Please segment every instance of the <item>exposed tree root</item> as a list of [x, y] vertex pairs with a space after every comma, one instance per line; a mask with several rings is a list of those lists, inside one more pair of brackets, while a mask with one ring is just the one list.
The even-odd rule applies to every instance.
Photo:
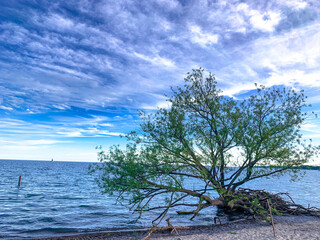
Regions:
[[251, 216], [254, 218], [257, 216], [261, 216], [267, 220], [271, 222], [272, 214], [279, 215], [304, 215], [315, 216], [320, 217], [320, 209], [315, 207], [305, 207], [301, 205], [295, 203], [288, 193], [280, 193], [274, 194], [267, 192], [264, 190], [255, 190], [244, 188], [239, 188], [238, 190], [232, 193], [228, 193], [220, 197], [220, 199], [215, 199], [210, 202], [208, 201], [203, 203], [202, 199], [200, 199], [199, 204], [192, 204], [198, 207], [192, 211], [177, 211], [178, 214], [193, 214], [191, 220], [203, 209], [212, 206], [217, 206], [222, 209], [227, 213], [234, 212], [242, 212]]
[[[301, 205], [295, 203], [288, 193], [282, 193], [272, 194], [267, 192], [263, 190], [255, 190], [243, 188], [240, 188], [232, 194], [225, 196], [225, 202], [226, 204], [225, 209], [231, 211], [242, 211], [249, 214], [254, 215], [259, 215], [267, 218], [267, 220], [270, 220], [268, 214], [269, 209], [268, 202], [269, 201], [271, 213], [278, 215], [305, 215], [316, 216], [320, 217], [320, 209], [315, 207], [309, 207], [307, 208]], [[284, 199], [285, 196], [288, 200]]]
[[[255, 218], [257, 215], [261, 216], [271, 223], [273, 227], [274, 235], [276, 234], [275, 231], [272, 215], [306, 215], [320, 217], [320, 209], [315, 207], [305, 207], [295, 203], [288, 193], [280, 193], [274, 194], [261, 190], [255, 190], [244, 188], [240, 188], [236, 191], [225, 195], [218, 200], [203, 203], [201, 198], [198, 205], [196, 203], [197, 209], [190, 211], [177, 211], [178, 214], [193, 214], [191, 220], [203, 209], [210, 206], [217, 206], [224, 209], [226, 213], [235, 211], [238, 212], [243, 212]], [[143, 239], [146, 239], [150, 237], [152, 233], [156, 231], [171, 230], [171, 233], [175, 232], [179, 235], [177, 230], [182, 229], [188, 229], [188, 227], [174, 227], [170, 222], [170, 218], [167, 219], [168, 227], [159, 227], [153, 222], [153, 228], [150, 228], [148, 235]], [[215, 225], [217, 219], [215, 217]], [[220, 223], [221, 224], [220, 218], [218, 219]]]

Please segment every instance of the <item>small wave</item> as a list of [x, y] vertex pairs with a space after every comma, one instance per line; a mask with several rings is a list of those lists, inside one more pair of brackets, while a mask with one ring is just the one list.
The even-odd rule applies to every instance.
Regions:
[[75, 200], [81, 200], [85, 198], [79, 197], [72, 197], [68, 195], [64, 195], [66, 196], [60, 196], [53, 198], [56, 199], [60, 199]]
[[101, 206], [92, 205], [86, 204], [82, 204], [76, 207], [83, 208], [84, 208], [92, 210], [96, 210], [105, 209], [105, 207]]
[[52, 222], [56, 222], [56, 220], [54, 218], [50, 217], [41, 217], [43, 218], [39, 218], [38, 221], [43, 222], [51, 223]]
[[40, 196], [44, 197], [43, 196], [42, 194], [31, 193], [29, 193], [24, 196], [27, 198], [36, 197]]
[[24, 219], [22, 220], [20, 220], [16, 222], [13, 222], [13, 224], [23, 225], [27, 224], [31, 224], [34, 222], [32, 220]]
[[48, 227], [50, 228], [45, 228], [30, 230], [23, 231], [22, 233], [73, 233], [80, 232], [79, 229], [75, 228], [52, 228]]
[[103, 217], [114, 217], [115, 215], [111, 213], [105, 212], [91, 212], [86, 215], [88, 218]]
[[9, 234], [3, 235], [1, 233], [0, 238], [1, 239], [8, 239], [9, 236], [11, 238], [9, 239], [13, 239], [17, 238], [21, 239], [21, 236], [15, 235], [11, 235]]
[[91, 208], [89, 209], [94, 208], [92, 206], [88, 205], [79, 205], [80, 208]]

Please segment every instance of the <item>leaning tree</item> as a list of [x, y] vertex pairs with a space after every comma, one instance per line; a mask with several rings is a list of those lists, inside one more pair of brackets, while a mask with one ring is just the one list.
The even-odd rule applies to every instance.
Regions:
[[[125, 148], [114, 146], [107, 151], [100, 149], [99, 156], [101, 163], [94, 166], [92, 171], [99, 171], [98, 183], [105, 193], [117, 195], [119, 201], [126, 201], [136, 211], [141, 213], [155, 209], [163, 209], [155, 221], [161, 221], [169, 209], [184, 206], [192, 208], [193, 218], [203, 209], [210, 206], [218, 206], [231, 210], [240, 210], [253, 214], [265, 215], [268, 209], [267, 204], [269, 198], [272, 211], [276, 213], [316, 213], [299, 205], [285, 201], [276, 194], [240, 188], [245, 183], [254, 179], [282, 174], [296, 171], [296, 166], [300, 166], [306, 163], [319, 152], [319, 147], [315, 147], [303, 140], [299, 130], [308, 116], [303, 110], [306, 106], [306, 98], [303, 91], [297, 92], [293, 89], [257, 86], [254, 94], [243, 99], [238, 99], [226, 96], [217, 87], [217, 82], [212, 74], [206, 74], [203, 69], [197, 69], [186, 75], [184, 87], [172, 88], [172, 93], [168, 100], [171, 108], [160, 108], [154, 113], [140, 113], [141, 121], [140, 128], [126, 135], [128, 142]], [[193, 203], [184, 200], [190, 197], [197, 200]], [[196, 188], [190, 181], [196, 183]]]

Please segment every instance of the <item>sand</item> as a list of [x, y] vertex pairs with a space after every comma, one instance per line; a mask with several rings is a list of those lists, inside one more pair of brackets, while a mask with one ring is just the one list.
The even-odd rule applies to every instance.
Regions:
[[[194, 226], [187, 230], [178, 230], [179, 235], [176, 233], [171, 234], [167, 231], [153, 233], [149, 239], [160, 240], [214, 240], [212, 239], [231, 240], [235, 239], [242, 240], [251, 240], [263, 239], [261, 240], [276, 239], [295, 239], [300, 240], [304, 239], [309, 240], [320, 240], [320, 218], [307, 216], [276, 216], [274, 219], [276, 233], [276, 237], [274, 237], [273, 229], [271, 224], [261, 220], [246, 220], [220, 225], [221, 224], [206, 226]], [[113, 240], [117, 239], [121, 240], [130, 239], [134, 240], [141, 239], [147, 235], [147, 231], [124, 231], [126, 232], [106, 233], [95, 233], [60, 237], [46, 238], [44, 239], [49, 240], [100, 240], [104, 239]]]

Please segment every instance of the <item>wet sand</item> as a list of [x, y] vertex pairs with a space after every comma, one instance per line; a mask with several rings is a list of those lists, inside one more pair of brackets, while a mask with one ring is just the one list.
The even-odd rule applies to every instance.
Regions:
[[[193, 226], [186, 230], [178, 230], [178, 235], [175, 231], [172, 235], [169, 231], [154, 232], [148, 239], [166, 240], [211, 240], [217, 239], [226, 240], [232, 240], [236, 239], [243, 240], [256, 240], [260, 239], [264, 240], [273, 239], [279, 239], [316, 240], [320, 240], [320, 218], [307, 216], [276, 216], [274, 219], [276, 233], [276, 237], [274, 237], [273, 229], [271, 224], [261, 220], [244, 220], [220, 225], [220, 224], [205, 226]], [[113, 240], [117, 239], [122, 240], [129, 239], [136, 240], [144, 238], [148, 234], [147, 231], [142, 230], [140, 231], [104, 232], [77, 235], [47, 238], [41, 238], [48, 240], [100, 240], [104, 239]]]

